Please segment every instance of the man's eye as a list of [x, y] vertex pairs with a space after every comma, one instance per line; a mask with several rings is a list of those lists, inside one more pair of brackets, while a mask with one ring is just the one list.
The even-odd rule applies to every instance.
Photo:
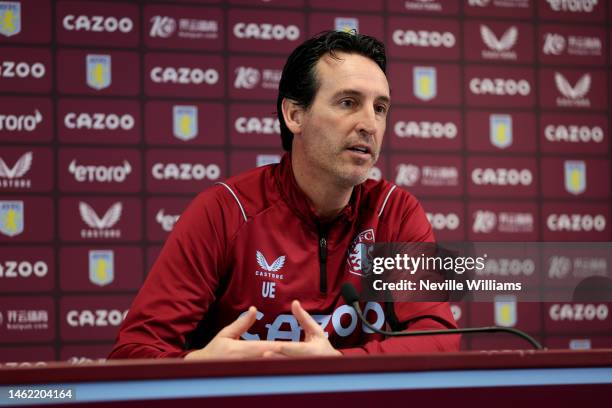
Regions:
[[377, 113], [386, 113], [388, 109], [387, 106], [383, 105], [377, 105], [375, 109]]
[[353, 107], [355, 104], [354, 100], [346, 99], [340, 102], [343, 107]]

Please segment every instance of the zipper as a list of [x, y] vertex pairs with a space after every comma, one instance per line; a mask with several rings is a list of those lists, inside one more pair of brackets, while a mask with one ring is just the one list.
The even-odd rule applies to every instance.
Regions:
[[327, 241], [325, 233], [319, 229], [319, 255], [320, 277], [320, 293], [326, 293], [327, 291]]

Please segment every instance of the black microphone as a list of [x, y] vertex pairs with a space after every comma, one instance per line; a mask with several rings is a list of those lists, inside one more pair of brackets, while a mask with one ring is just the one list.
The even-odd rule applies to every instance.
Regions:
[[341, 289], [341, 294], [346, 304], [351, 305], [355, 310], [358, 316], [365, 326], [377, 333], [387, 336], [411, 336], [434, 335], [442, 335], [468, 333], [480, 333], [503, 332], [509, 333], [518, 336], [527, 341], [536, 349], [542, 350], [543, 346], [535, 339], [526, 333], [518, 329], [495, 326], [471, 328], [448, 329], [438, 330], [430, 330], [408, 331], [397, 332], [380, 330], [371, 325], [365, 318], [362, 313], [359, 303], [359, 296], [353, 284], [346, 282]]

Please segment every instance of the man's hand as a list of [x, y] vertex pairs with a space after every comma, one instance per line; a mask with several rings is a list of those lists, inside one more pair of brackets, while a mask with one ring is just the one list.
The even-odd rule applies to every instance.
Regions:
[[223, 328], [204, 348], [192, 352], [183, 357], [187, 360], [201, 359], [212, 359], [227, 358], [231, 359], [264, 357], [266, 353], [274, 355], [280, 352], [281, 347], [284, 343], [269, 341], [249, 341], [239, 340], [240, 336], [250, 328], [256, 320], [256, 315], [257, 311], [255, 307], [251, 306], [245, 315], [239, 318], [229, 325]]
[[298, 301], [294, 300], [291, 306], [292, 312], [295, 317], [304, 331], [305, 337], [304, 342], [281, 342], [280, 351], [268, 351], [264, 353], [264, 357], [276, 357], [285, 356], [289, 357], [312, 356], [340, 356], [343, 354], [334, 348], [329, 341], [320, 325], [303, 309]]

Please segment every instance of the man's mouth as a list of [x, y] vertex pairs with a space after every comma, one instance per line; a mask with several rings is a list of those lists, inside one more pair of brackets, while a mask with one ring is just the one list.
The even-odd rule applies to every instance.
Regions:
[[352, 146], [348, 147], [348, 150], [356, 152], [363, 154], [367, 154], [371, 155], [372, 153], [370, 147], [366, 145], [354, 145], [356, 146]]

